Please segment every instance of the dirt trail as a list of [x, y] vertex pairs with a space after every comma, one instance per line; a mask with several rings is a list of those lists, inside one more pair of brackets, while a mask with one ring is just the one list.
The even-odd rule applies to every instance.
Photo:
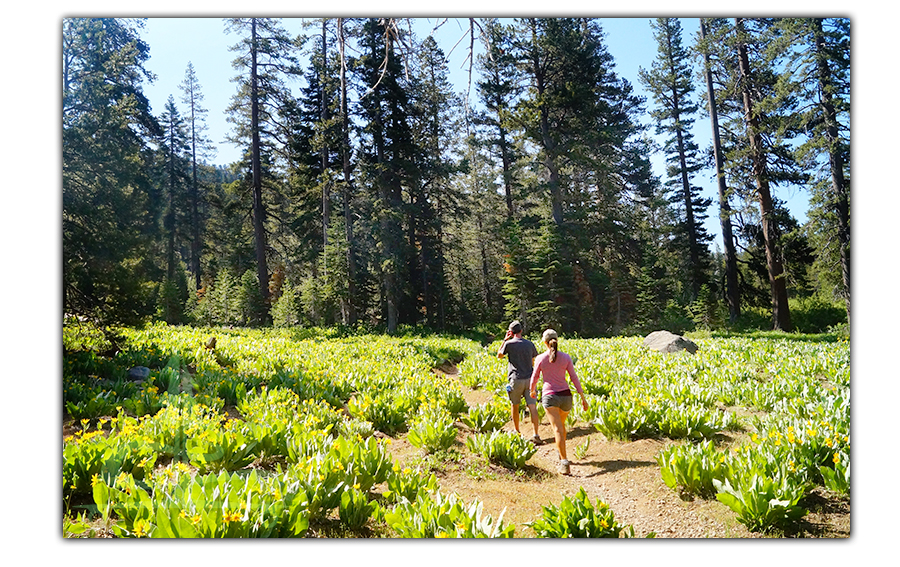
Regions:
[[[545, 416], [539, 430], [544, 443], [523, 470], [517, 472], [488, 464], [479, 456], [470, 454], [465, 447], [465, 437], [472, 433], [461, 425], [458, 439], [459, 461], [436, 464], [436, 475], [445, 494], [455, 492], [469, 503], [476, 498], [484, 502], [484, 513], [496, 519], [505, 508], [504, 522], [516, 524], [516, 537], [534, 537], [534, 532], [524, 525], [538, 518], [544, 505], [558, 504], [566, 494], [572, 498], [582, 486], [592, 501], [600, 499], [609, 505], [620, 524], [633, 526], [636, 537], [644, 537], [653, 532], [657, 538], [760, 538], [734, 519], [736, 515], [725, 505], [715, 500], [684, 501], [663, 483], [655, 457], [659, 450], [673, 441], [644, 439], [631, 442], [609, 441], [592, 427], [580, 422], [568, 433], [567, 450], [572, 463], [569, 477], [556, 473], [558, 458], [551, 427]], [[817, 494], [811, 499], [815, 509], [811, 510], [797, 535], [804, 537], [850, 537], [849, 504], [824, 498]], [[421, 450], [410, 445], [402, 435], [391, 444], [391, 451], [401, 465], [414, 467], [428, 461]], [[462, 389], [470, 406], [490, 400], [492, 392]], [[582, 460], [573, 456], [575, 448], [589, 440], [590, 444]], [[523, 423], [530, 433], [530, 420], [526, 417]], [[452, 380], [457, 377], [452, 373], [445, 377]], [[512, 430], [511, 421], [504, 428]]]

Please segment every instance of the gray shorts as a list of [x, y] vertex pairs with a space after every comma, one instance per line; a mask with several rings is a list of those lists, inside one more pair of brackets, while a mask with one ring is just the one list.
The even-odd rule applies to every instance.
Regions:
[[524, 395], [526, 405], [531, 405], [536, 404], [536, 400], [531, 397], [529, 386], [530, 382], [530, 378], [522, 379], [515, 379], [509, 378], [507, 388], [508, 396], [512, 404], [519, 405]]
[[571, 394], [567, 395], [549, 394], [542, 397], [542, 404], [545, 408], [552, 407], [556, 407], [565, 412], [571, 412], [573, 405], [573, 397]]

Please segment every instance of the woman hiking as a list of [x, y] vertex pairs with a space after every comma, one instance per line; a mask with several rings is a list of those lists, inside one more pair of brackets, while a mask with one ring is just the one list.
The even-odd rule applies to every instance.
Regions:
[[554, 329], [546, 329], [541, 339], [548, 350], [536, 357], [530, 383], [531, 396], [536, 398], [536, 388], [539, 378], [543, 377], [542, 404], [553, 428], [557, 448], [560, 460], [558, 468], [560, 473], [568, 475], [570, 471], [566, 450], [566, 432], [565, 421], [573, 406], [573, 396], [566, 379], [566, 373], [580, 396], [583, 409], [587, 411], [589, 407], [576, 373], [572, 359], [569, 355], [558, 350], [558, 335]]

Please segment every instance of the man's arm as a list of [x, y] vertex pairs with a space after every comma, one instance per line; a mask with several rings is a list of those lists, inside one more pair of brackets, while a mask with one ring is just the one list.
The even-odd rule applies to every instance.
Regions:
[[505, 337], [502, 342], [498, 350], [497, 357], [502, 359], [505, 353], [504, 351], [504, 347], [507, 341], [513, 336], [514, 336], [512, 332], [508, 330]]

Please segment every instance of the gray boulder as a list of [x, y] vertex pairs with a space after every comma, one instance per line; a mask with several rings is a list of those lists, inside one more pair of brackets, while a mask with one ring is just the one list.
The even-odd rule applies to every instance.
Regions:
[[127, 376], [129, 380], [137, 382], [138, 381], [144, 381], [148, 379], [150, 375], [150, 370], [148, 367], [140, 366], [130, 368]]
[[666, 331], [656, 331], [649, 334], [643, 341], [643, 346], [660, 352], [669, 353], [686, 350], [692, 354], [696, 353], [699, 347], [693, 342], [679, 335]]

